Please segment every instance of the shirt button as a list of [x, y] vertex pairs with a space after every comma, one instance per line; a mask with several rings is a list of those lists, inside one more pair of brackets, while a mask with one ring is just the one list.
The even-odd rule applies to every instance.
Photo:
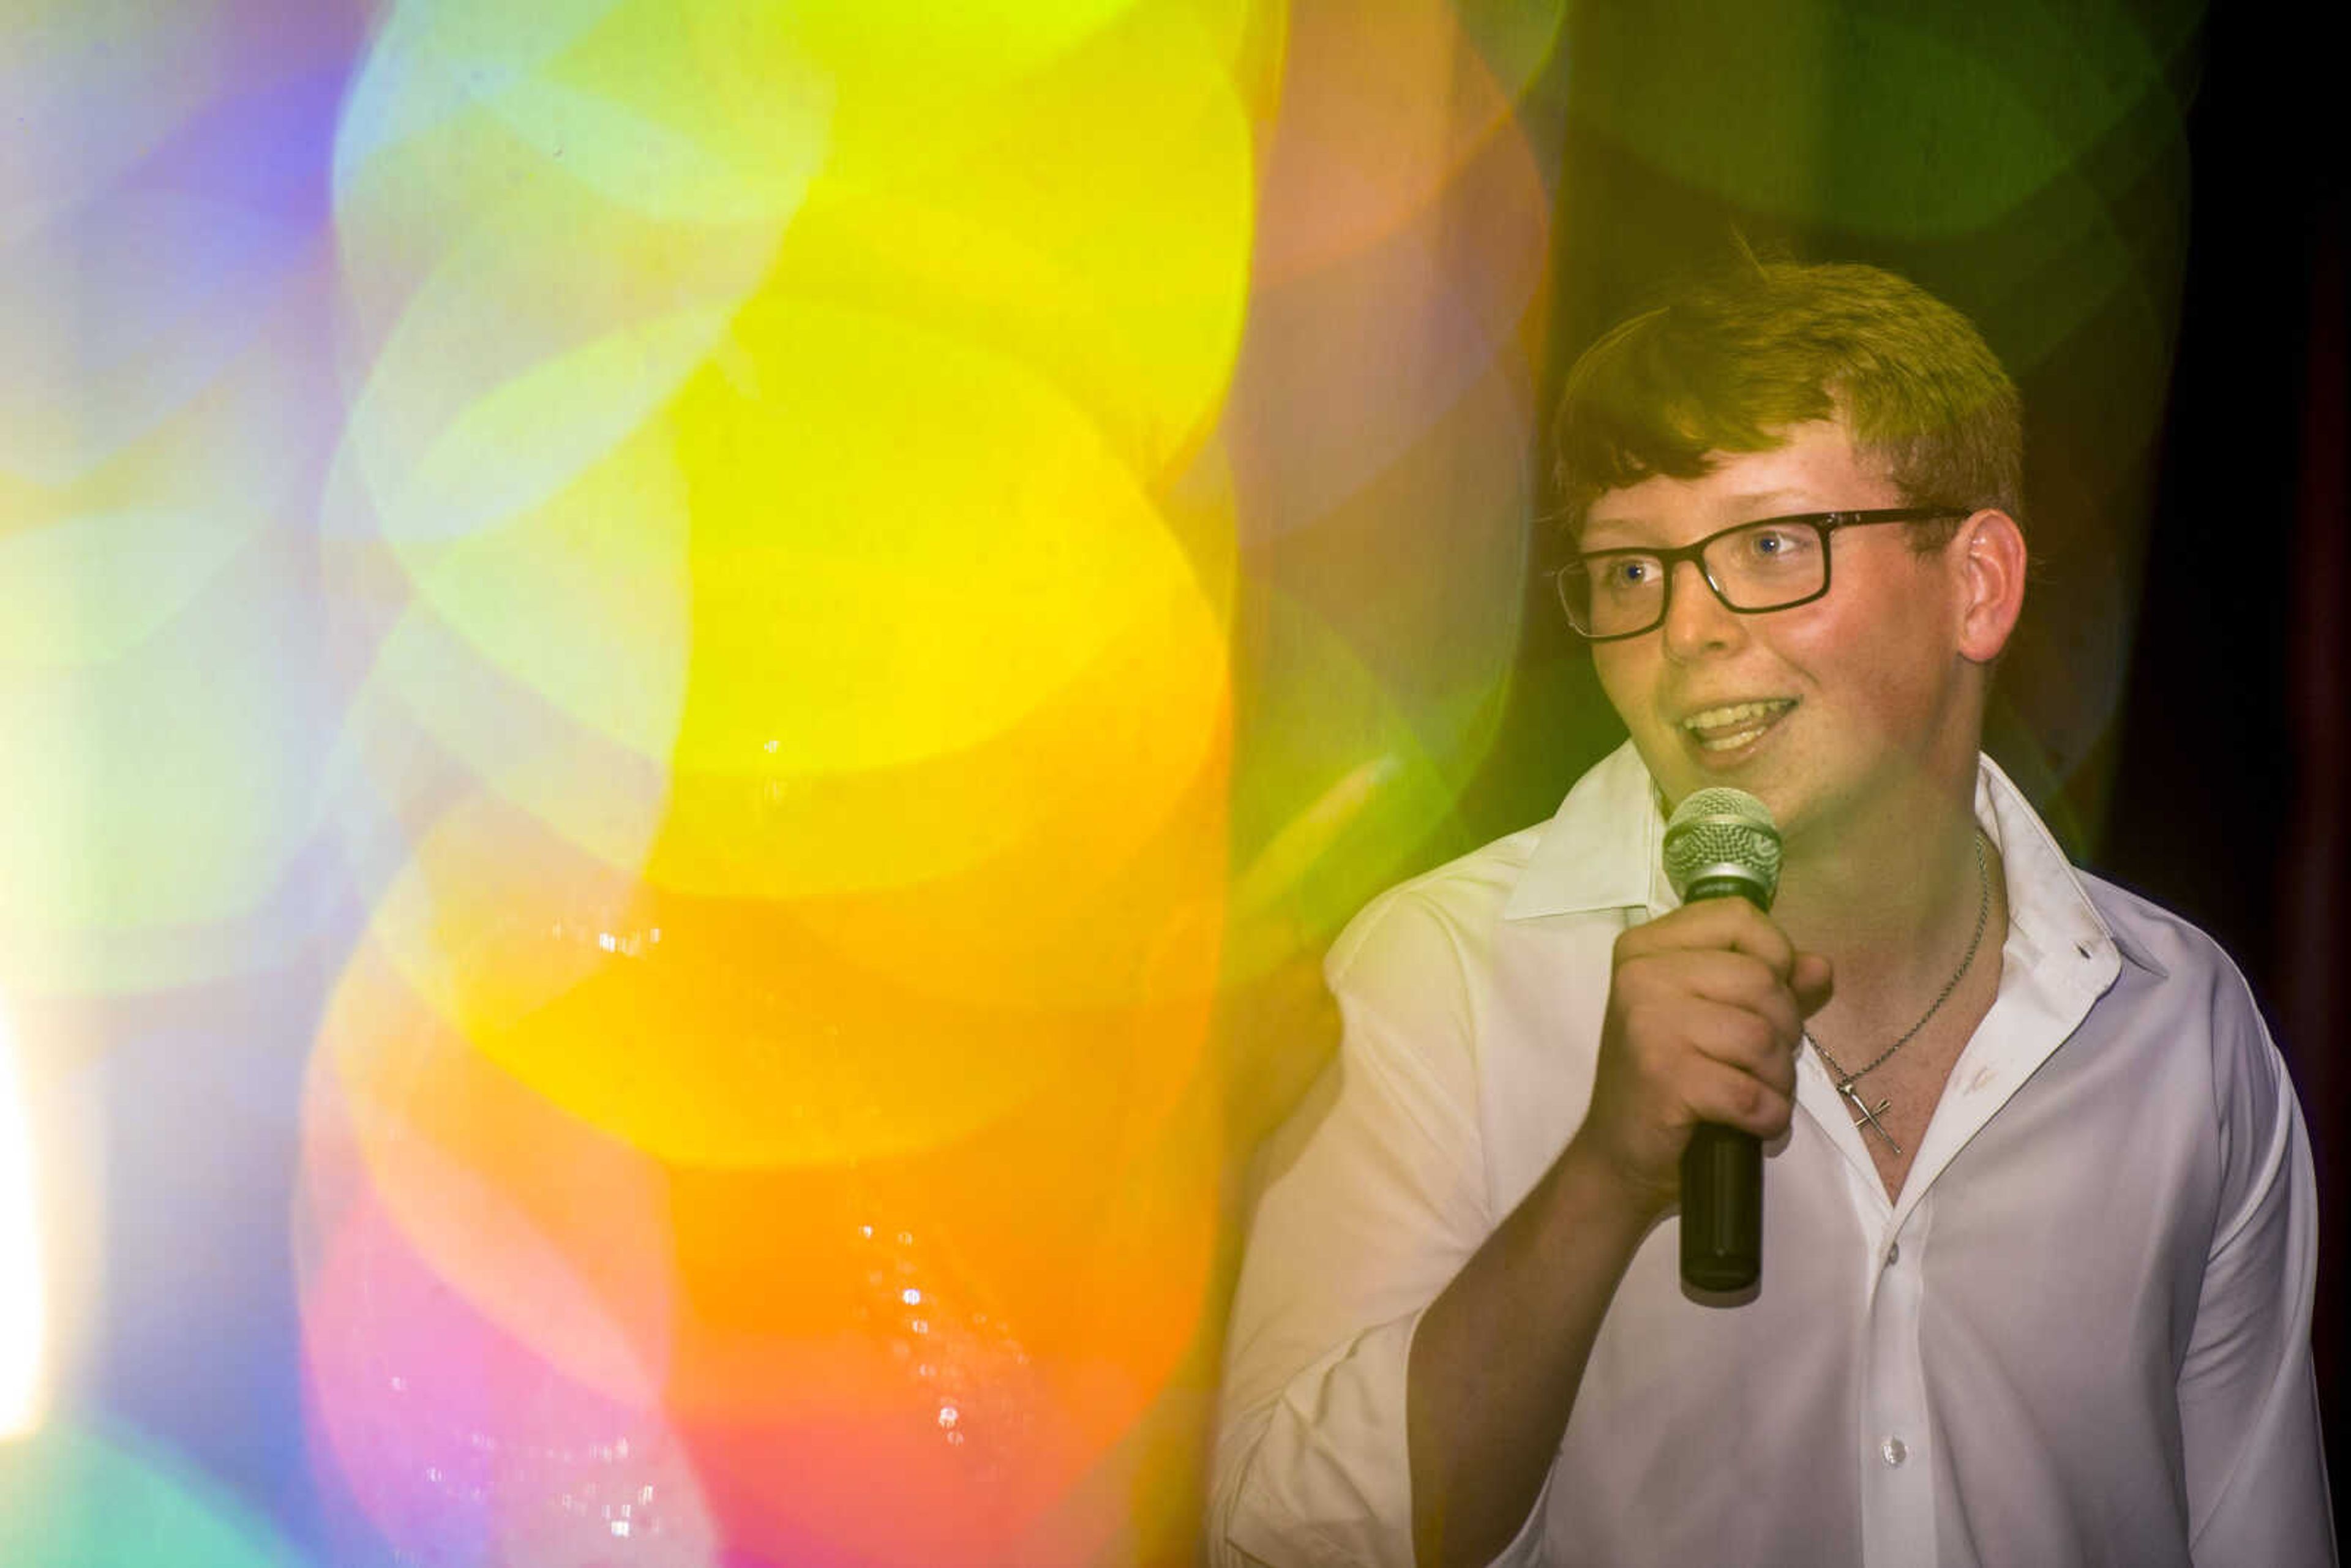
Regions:
[[1889, 1244], [1884, 1259], [1885, 1266], [1890, 1268], [1898, 1262], [1900, 1252], [1898, 1242]]
[[1890, 1467], [1899, 1467], [1906, 1461], [1907, 1455], [1907, 1446], [1899, 1437], [1889, 1437], [1882, 1442], [1880, 1452], [1885, 1463]]

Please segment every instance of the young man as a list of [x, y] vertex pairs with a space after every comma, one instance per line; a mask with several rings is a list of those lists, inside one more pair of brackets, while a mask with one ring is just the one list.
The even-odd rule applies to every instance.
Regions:
[[[2024, 799], [1979, 748], [1988, 685], [2024, 592], [2018, 403], [2011, 382], [1965, 318], [1900, 279], [1867, 267], [1766, 265], [1700, 285], [1613, 332], [1572, 373], [1559, 427], [1573, 554], [1561, 590], [1631, 740], [1579, 781], [1555, 817], [1382, 895], [1340, 936], [1326, 967], [1346, 1023], [1340, 1063], [1270, 1151], [1232, 1327], [1209, 1533], [1217, 1563], [2304, 1564], [2334, 1561], [2308, 1347], [2316, 1235], [2310, 1155], [2289, 1082], [2238, 971], [2199, 931], [2067, 863]], [[1677, 1274], [1677, 1160], [1698, 1122], [1740, 1126], [1767, 1140], [1762, 1281], [1736, 1305], [1686, 1295]], [[1784, 838], [1778, 896], [1768, 916], [1735, 898], [1680, 905], [1659, 868], [1666, 816], [1691, 790], [1714, 784], [1759, 796]]]

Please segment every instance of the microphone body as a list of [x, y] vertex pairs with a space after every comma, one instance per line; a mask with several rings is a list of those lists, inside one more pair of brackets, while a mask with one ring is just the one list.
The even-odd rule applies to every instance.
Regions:
[[[1680, 1270], [1686, 1286], [1715, 1294], [1742, 1291], [1758, 1282], [1761, 1261], [1762, 1158], [1760, 1139], [1738, 1128], [1714, 1124], [1695, 1126], [1681, 1160]], [[1776, 889], [1782, 846], [1768, 810], [1751, 795], [1732, 789], [1696, 790], [1676, 811], [1666, 831], [1664, 858], [1669, 880], [1686, 902], [1738, 895], [1768, 913]]]

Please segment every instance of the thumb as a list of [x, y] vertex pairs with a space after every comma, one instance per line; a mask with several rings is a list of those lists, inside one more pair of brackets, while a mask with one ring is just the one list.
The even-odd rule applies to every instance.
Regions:
[[1796, 956], [1790, 976], [1790, 985], [1803, 1016], [1809, 1017], [1827, 1003], [1833, 994], [1834, 983], [1830, 960], [1824, 956], [1813, 953], [1801, 953]]

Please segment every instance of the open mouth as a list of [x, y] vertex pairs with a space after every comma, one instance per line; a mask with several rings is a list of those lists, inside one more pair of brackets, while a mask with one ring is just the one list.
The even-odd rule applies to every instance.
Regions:
[[1761, 737], [1795, 706], [1794, 699], [1771, 699], [1726, 705], [1693, 714], [1681, 722], [1682, 729], [1706, 752], [1727, 752], [1744, 747]]

